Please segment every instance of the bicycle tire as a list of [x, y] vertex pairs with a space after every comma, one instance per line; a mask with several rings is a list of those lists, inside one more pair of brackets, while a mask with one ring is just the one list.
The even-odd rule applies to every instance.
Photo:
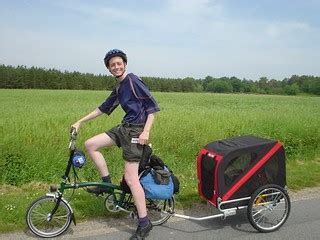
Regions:
[[40, 237], [46, 238], [50, 238], [58, 236], [65, 232], [69, 227], [73, 217], [72, 211], [69, 205], [63, 199], [61, 200], [57, 210], [51, 219], [49, 221], [50, 213], [54, 208], [56, 204], [57, 199], [52, 195], [47, 195], [39, 198], [33, 201], [28, 208], [26, 214], [26, 222], [31, 232]]
[[175, 208], [175, 201], [173, 196], [172, 198], [165, 200], [160, 200], [146, 199], [146, 204], [148, 211], [148, 216], [151, 222], [154, 226], [160, 225], [164, 223], [171, 217], [171, 213], [173, 213]]
[[289, 216], [291, 207], [290, 199], [286, 191], [281, 187], [277, 185], [273, 184], [268, 184], [257, 189], [252, 196], [249, 202], [247, 213], [248, 218], [251, 225], [257, 230], [264, 233], [271, 232], [276, 230], [280, 228], [286, 221]]

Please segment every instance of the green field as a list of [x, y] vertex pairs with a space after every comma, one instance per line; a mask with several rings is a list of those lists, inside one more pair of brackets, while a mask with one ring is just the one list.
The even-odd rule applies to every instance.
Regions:
[[[294, 97], [284, 96], [190, 93], [153, 93], [162, 110], [157, 115], [151, 134], [151, 140], [155, 154], [160, 156], [173, 170], [181, 182], [181, 191], [177, 199], [180, 205], [188, 204], [192, 201], [200, 201], [197, 192], [196, 166], [195, 159], [200, 149], [207, 143], [218, 139], [249, 134], [280, 140], [285, 146], [287, 157], [287, 180], [289, 188], [294, 190], [318, 185], [320, 181], [320, 97], [298, 96]], [[63, 174], [68, 155], [69, 128], [71, 124], [98, 106], [109, 94], [104, 91], [33, 90], [10, 90], [0, 89], [1, 111], [0, 126], [1, 130], [0, 189], [0, 232], [24, 228], [25, 207], [37, 196], [45, 194], [48, 185], [58, 183]], [[103, 209], [103, 199], [97, 198], [80, 190], [75, 193], [76, 200], [70, 204], [74, 207], [77, 219], [107, 215]], [[83, 149], [83, 142], [89, 137], [102, 132], [119, 123], [123, 115], [120, 107], [110, 116], [104, 116], [83, 125], [78, 136], [78, 147]], [[114, 182], [121, 181], [123, 162], [120, 149], [103, 150]], [[98, 180], [99, 177], [91, 161], [80, 171], [81, 180]]]

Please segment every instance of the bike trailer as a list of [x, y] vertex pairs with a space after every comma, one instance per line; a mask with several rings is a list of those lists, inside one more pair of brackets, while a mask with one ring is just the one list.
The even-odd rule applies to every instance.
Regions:
[[[198, 191], [199, 195], [217, 208], [219, 202], [250, 197], [256, 189], [267, 184], [275, 184], [281, 187], [285, 187], [286, 183], [285, 160], [285, 152], [281, 143], [277, 141], [262, 138], [254, 136], [242, 136], [238, 137], [211, 142], [207, 144], [199, 153], [197, 159]], [[234, 206], [245, 205], [249, 202], [241, 201], [232, 204]]]

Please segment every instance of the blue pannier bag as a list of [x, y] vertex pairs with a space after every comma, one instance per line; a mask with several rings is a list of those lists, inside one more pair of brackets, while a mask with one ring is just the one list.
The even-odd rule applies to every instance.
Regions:
[[157, 183], [155, 176], [157, 174], [156, 170], [152, 169], [148, 170], [146, 174], [142, 174], [142, 177], [140, 178], [140, 182], [145, 192], [145, 197], [149, 199], [153, 199], [164, 200], [169, 199], [173, 196], [174, 190], [174, 185], [169, 171], [166, 167], [165, 169], [168, 174], [169, 174], [168, 181], [163, 184], [161, 183], [162, 184]]

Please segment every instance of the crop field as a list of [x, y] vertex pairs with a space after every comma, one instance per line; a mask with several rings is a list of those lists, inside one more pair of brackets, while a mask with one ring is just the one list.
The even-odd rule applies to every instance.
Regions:
[[[153, 93], [160, 106], [161, 110], [156, 116], [150, 139], [153, 146], [154, 154], [160, 156], [179, 178], [181, 183], [180, 190], [177, 200], [182, 204], [199, 200], [197, 192], [196, 164], [195, 159], [200, 149], [209, 142], [230, 137], [249, 134], [279, 140], [284, 144], [287, 158], [287, 179], [288, 187], [293, 190], [318, 185], [320, 181], [320, 97], [300, 96], [293, 97], [285, 96], [251, 95], [237, 94], [177, 93]], [[100, 105], [110, 93], [103, 91], [39, 90], [12, 90], [0, 89], [1, 110], [0, 127], [1, 131], [0, 186], [0, 232], [24, 227], [25, 208], [36, 196], [45, 194], [48, 185], [60, 183], [68, 158], [69, 127], [76, 121]], [[77, 147], [84, 150], [83, 144], [85, 140], [112, 127], [121, 121], [123, 112], [120, 106], [112, 115], [100, 117], [81, 126], [78, 136]], [[77, 200], [73, 201], [76, 217], [81, 219], [94, 216], [106, 216], [102, 201], [80, 190], [74, 195]], [[119, 182], [122, 177], [123, 162], [120, 148], [103, 150], [114, 182]], [[100, 180], [92, 162], [88, 159], [88, 164], [79, 171], [80, 179], [85, 180]], [[101, 207], [95, 207], [100, 203]]]

